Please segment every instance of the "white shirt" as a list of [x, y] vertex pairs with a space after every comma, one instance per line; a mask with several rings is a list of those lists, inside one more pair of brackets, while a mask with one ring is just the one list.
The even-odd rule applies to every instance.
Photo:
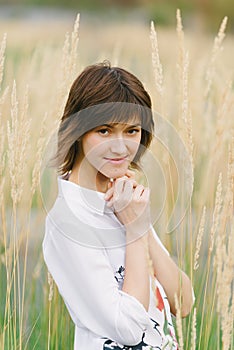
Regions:
[[[111, 208], [107, 208], [103, 193], [87, 189], [64, 179], [58, 176], [58, 196], [52, 208], [47, 215], [45, 226], [45, 236], [43, 242], [43, 249], [44, 259], [49, 270], [67, 307], [75, 326], [74, 350], [89, 350], [122, 349], [136, 350], [141, 349], [177, 349], [177, 344], [171, 318], [169, 304], [163, 288], [157, 280], [151, 282], [150, 303], [148, 313], [141, 303], [134, 297], [122, 291], [124, 276], [125, 254], [125, 228], [119, 221]], [[164, 247], [155, 232], [152, 225], [152, 230], [157, 241]], [[157, 305], [155, 295], [157, 295]]]

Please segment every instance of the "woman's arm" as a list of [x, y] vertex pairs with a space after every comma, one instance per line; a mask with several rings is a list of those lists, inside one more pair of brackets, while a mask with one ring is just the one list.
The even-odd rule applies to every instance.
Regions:
[[147, 255], [147, 247], [146, 243], [147, 237], [144, 236], [126, 245], [125, 271], [125, 276], [123, 285], [122, 290], [127, 293], [133, 296], [140, 302], [141, 302], [145, 309], [148, 311], [150, 295], [149, 274]]
[[[129, 294], [136, 297], [144, 306], [148, 311], [149, 299], [149, 272], [147, 252], [143, 243], [144, 238], [148, 238], [150, 257], [152, 261], [155, 276], [165, 289], [171, 309], [171, 313], [176, 314], [175, 301], [175, 293], [179, 299], [182, 295], [182, 306], [181, 313], [184, 318], [190, 311], [193, 304], [193, 290], [189, 277], [182, 271], [181, 271], [175, 263], [154, 237], [150, 228], [149, 201], [149, 190], [138, 184], [134, 179], [126, 176], [115, 180], [114, 185], [107, 191], [105, 199], [110, 203], [107, 205], [113, 205], [116, 212], [116, 215], [126, 228], [127, 241], [133, 242], [126, 245], [125, 278], [123, 289]], [[146, 189], [147, 195], [145, 199], [140, 198], [139, 193], [143, 194]], [[140, 237], [146, 231], [145, 236], [135, 241], [129, 237]], [[134, 206], [138, 205], [141, 210], [137, 210]], [[142, 205], [146, 205], [145, 210], [142, 209]], [[138, 194], [135, 199], [134, 193]], [[121, 206], [125, 208], [122, 211]]]
[[183, 271], [179, 269], [175, 262], [172, 259], [156, 240], [153, 235], [152, 229], [151, 229], [148, 237], [149, 247], [149, 251], [153, 266], [155, 276], [163, 287], [166, 293], [170, 305], [171, 311], [174, 315], [176, 314], [175, 301], [175, 294], [177, 294], [178, 298], [182, 297], [181, 313], [182, 317], [187, 316], [191, 310], [194, 301], [193, 290], [191, 282], [189, 278]]
[[150, 296], [150, 283], [148, 263], [148, 248], [147, 246], [148, 234], [150, 227], [150, 216], [149, 193], [149, 189], [141, 185], [136, 184], [136, 182], [131, 180], [127, 177], [121, 177], [123, 178], [116, 179], [112, 187], [105, 196], [105, 200], [109, 200], [108, 206], [113, 205], [114, 210], [117, 217], [124, 225], [126, 229], [126, 241], [125, 264], [125, 276], [122, 290], [130, 295], [135, 297], [144, 307], [148, 311]]

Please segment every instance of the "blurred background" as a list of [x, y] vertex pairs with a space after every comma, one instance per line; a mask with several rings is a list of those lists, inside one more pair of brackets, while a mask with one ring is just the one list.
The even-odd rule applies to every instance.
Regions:
[[94, 0], [0, 0], [0, 13], [1, 19], [8, 17], [15, 18], [23, 16], [32, 19], [45, 18], [49, 16], [54, 17], [72, 15], [73, 12], [87, 12], [91, 15], [101, 15], [107, 19], [112, 19], [118, 17], [122, 17], [127, 15], [133, 18], [140, 18], [145, 21], [154, 20], [160, 25], [166, 26], [171, 25], [175, 25], [175, 12], [177, 8], [181, 9], [186, 26], [195, 30], [212, 30], [217, 29], [221, 18], [228, 14], [230, 30], [234, 31], [234, 7], [233, 0], [176, 0]]
[[[41, 162], [46, 153], [45, 148], [61, 117], [71, 83], [85, 66], [108, 59], [114, 65], [118, 65], [134, 73], [143, 82], [153, 101], [153, 109], [173, 125], [183, 141], [193, 166], [193, 174], [186, 174], [181, 198], [177, 198], [178, 181], [176, 164], [165, 147], [155, 139], [151, 152], [161, 167], [163, 176], [159, 177], [149, 161], [145, 166], [152, 179], [152, 209], [161, 215], [155, 223], [155, 229], [173, 257], [192, 279], [196, 297], [194, 309], [189, 318], [183, 320], [184, 342], [184, 350], [225, 350], [234, 349], [233, 317], [234, 303], [233, 295], [234, 241], [233, 203], [234, 135], [233, 121], [234, 108], [233, 59], [234, 7], [233, 0], [20, 0], [0, 0], [0, 349], [54, 349], [73, 349], [73, 334], [74, 328], [58, 292], [51, 279], [47, 279], [47, 271], [43, 259], [41, 246], [44, 234], [45, 218], [57, 195], [57, 181], [51, 181], [49, 176], [41, 178]], [[172, 235], [165, 234], [169, 215], [175, 206], [179, 218], [187, 213]], [[191, 184], [192, 197], [187, 204], [186, 189]], [[181, 18], [176, 13], [178, 7], [181, 11], [183, 30], [180, 22]], [[155, 24], [156, 32], [149, 28], [152, 20]], [[164, 198], [163, 185], [168, 190]]]

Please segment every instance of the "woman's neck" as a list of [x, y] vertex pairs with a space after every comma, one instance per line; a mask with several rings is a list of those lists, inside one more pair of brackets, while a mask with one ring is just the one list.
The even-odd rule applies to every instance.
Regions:
[[69, 179], [68, 180], [79, 185], [80, 186], [100, 192], [106, 193], [104, 192], [106, 192], [108, 188], [109, 178], [108, 178], [101, 173], [96, 170], [95, 172], [94, 169], [90, 167], [88, 163], [84, 164], [84, 162], [82, 162], [82, 167], [80, 166], [80, 162], [76, 162], [73, 167], [70, 173]]

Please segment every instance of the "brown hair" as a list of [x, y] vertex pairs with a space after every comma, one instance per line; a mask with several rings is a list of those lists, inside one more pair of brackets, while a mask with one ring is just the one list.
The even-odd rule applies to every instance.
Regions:
[[105, 61], [102, 63], [88, 66], [77, 78], [72, 84], [62, 118], [61, 119], [58, 132], [57, 149], [55, 156], [51, 159], [50, 166], [56, 166], [59, 174], [63, 175], [71, 170], [79, 152], [83, 135], [98, 126], [108, 123], [126, 123], [140, 117], [142, 132], [140, 146], [131, 166], [137, 168], [137, 163], [147, 147], [149, 147], [152, 140], [154, 124], [151, 107], [151, 100], [149, 95], [138, 78], [124, 69], [117, 67], [111, 67], [109, 62]]

